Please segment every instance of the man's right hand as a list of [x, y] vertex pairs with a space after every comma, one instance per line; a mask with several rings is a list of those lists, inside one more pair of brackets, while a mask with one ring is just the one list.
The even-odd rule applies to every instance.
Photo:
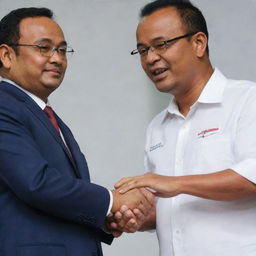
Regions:
[[107, 220], [107, 226], [112, 230], [118, 230], [124, 232], [133, 232], [138, 231], [141, 226], [148, 217], [152, 212], [152, 208], [154, 212], [155, 204], [154, 197], [147, 189], [141, 188], [143, 189], [136, 189], [129, 191], [125, 194], [121, 194], [114, 190], [112, 191], [113, 195], [113, 204], [111, 212], [112, 212], [111, 216]]

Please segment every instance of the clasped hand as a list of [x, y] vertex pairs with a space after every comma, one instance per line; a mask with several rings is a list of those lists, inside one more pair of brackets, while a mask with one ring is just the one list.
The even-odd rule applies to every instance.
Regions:
[[155, 211], [154, 196], [166, 198], [175, 196], [181, 193], [180, 177], [165, 176], [152, 173], [145, 173], [144, 175], [120, 179], [115, 185], [116, 190], [113, 191], [113, 195], [118, 195], [119, 199], [121, 195], [125, 197], [122, 202], [119, 206], [112, 208], [112, 212], [107, 221], [107, 225], [113, 232], [114, 237], [120, 236], [124, 232], [134, 232], [142, 229], [142, 226], [148, 221], [154, 217]]
[[130, 233], [135, 232], [139, 230], [155, 208], [154, 197], [152, 193], [147, 190], [143, 188], [138, 188], [140, 189], [135, 188], [130, 190], [125, 193], [121, 194], [118, 190], [112, 190], [113, 198], [113, 205], [110, 213], [107, 217], [106, 222], [106, 228], [112, 232], [113, 236], [117, 237], [121, 235], [123, 231]]

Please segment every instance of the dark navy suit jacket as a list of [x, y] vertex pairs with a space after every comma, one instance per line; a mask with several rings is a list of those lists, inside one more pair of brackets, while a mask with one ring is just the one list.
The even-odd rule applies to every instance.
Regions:
[[109, 204], [109, 192], [103, 187], [91, 183], [86, 160], [68, 127], [56, 116], [58, 122], [66, 142], [71, 152], [71, 156], [61, 138], [52, 125], [46, 115], [36, 103], [25, 93], [9, 83], [1, 82], [0, 87], [0, 256], [83, 256], [102, 255], [100, 241], [111, 243], [113, 237], [105, 234], [101, 229], [103, 225]]

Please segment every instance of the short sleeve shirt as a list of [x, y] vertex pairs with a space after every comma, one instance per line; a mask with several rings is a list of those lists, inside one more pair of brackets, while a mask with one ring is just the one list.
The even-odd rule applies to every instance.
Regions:
[[[231, 169], [256, 184], [256, 84], [248, 81], [229, 80], [216, 68], [197, 101], [190, 109], [189, 114], [185, 117], [180, 113], [174, 99], [172, 99], [169, 107], [156, 116], [148, 127], [145, 151], [145, 166], [147, 171], [169, 176], [178, 176], [210, 173], [227, 169]], [[256, 197], [230, 202], [215, 201], [189, 195], [182, 194], [175, 197], [166, 199], [157, 199], [157, 230], [161, 256], [242, 256], [256, 256]]]

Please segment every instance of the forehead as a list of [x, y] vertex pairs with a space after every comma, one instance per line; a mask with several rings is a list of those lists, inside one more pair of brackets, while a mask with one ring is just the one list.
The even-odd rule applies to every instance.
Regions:
[[45, 17], [30, 17], [23, 19], [20, 23], [19, 29], [20, 31], [20, 40], [25, 40], [28, 42], [33, 42], [37, 40], [44, 39], [49, 39], [54, 42], [64, 41], [64, 35], [62, 30], [58, 24], [56, 22], [49, 18]]
[[152, 39], [160, 37], [171, 36], [175, 36], [179, 35], [177, 33], [185, 32], [184, 31], [184, 26], [178, 13], [175, 7], [167, 7], [156, 11], [150, 15], [147, 16], [143, 18], [142, 19], [138, 25], [136, 33], [137, 39], [137, 41], [140, 41], [144, 39]]

